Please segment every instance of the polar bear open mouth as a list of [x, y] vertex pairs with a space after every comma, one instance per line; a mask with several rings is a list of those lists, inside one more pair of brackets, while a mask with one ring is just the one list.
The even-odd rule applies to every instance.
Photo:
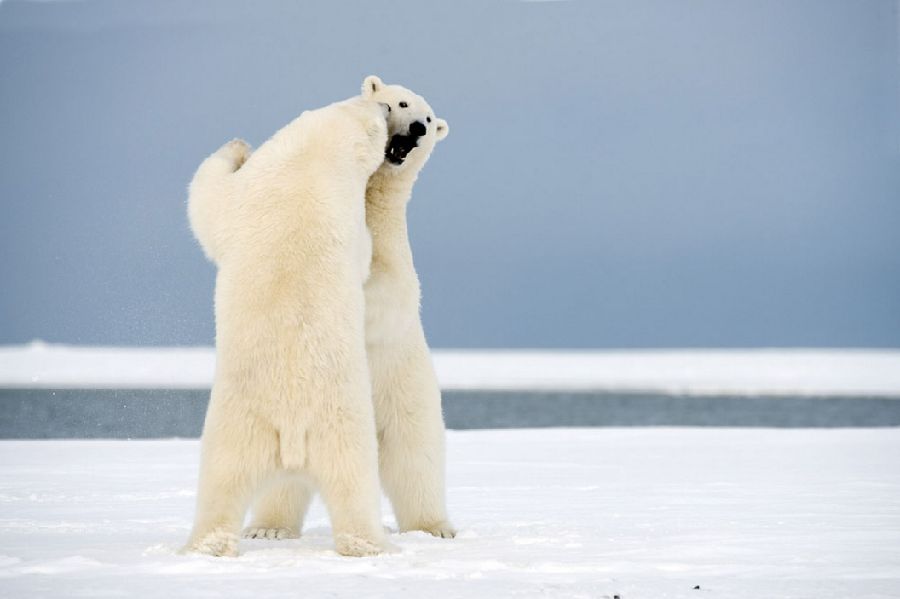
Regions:
[[412, 150], [417, 147], [419, 136], [413, 135], [407, 135], [395, 134], [390, 139], [385, 151], [385, 158], [391, 163], [397, 165], [401, 165]]

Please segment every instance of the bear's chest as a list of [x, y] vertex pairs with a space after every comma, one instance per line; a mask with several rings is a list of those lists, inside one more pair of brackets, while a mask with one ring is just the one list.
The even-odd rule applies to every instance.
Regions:
[[380, 265], [372, 271], [364, 287], [365, 299], [366, 342], [370, 345], [387, 344], [405, 337], [409, 330], [418, 320], [418, 288], [414, 276], [384, 268]]

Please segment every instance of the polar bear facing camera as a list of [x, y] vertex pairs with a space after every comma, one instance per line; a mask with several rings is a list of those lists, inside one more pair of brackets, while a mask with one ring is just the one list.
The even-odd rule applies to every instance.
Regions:
[[366, 81], [375, 88], [374, 98], [389, 105], [391, 113], [387, 160], [370, 179], [366, 193], [366, 221], [374, 244], [370, 274], [365, 286], [366, 310], [366, 341], [379, 443], [379, 463], [382, 484], [391, 502], [400, 531], [421, 530], [441, 537], [452, 538], [456, 532], [448, 520], [445, 495], [445, 431], [441, 408], [441, 396], [420, 317], [420, 287], [408, 238], [406, 212], [415, 182], [438, 141], [444, 140], [450, 130], [445, 120], [437, 118], [425, 99], [398, 85], [383, 85], [377, 78]]
[[228, 143], [200, 164], [189, 189], [190, 225], [205, 252], [218, 265], [215, 298], [217, 368], [203, 432], [196, 519], [186, 549], [214, 555], [236, 555], [238, 536], [247, 507], [257, 490], [286, 479], [316, 485], [329, 511], [337, 551], [344, 555], [370, 555], [382, 551], [384, 543], [377, 472], [377, 444], [365, 342], [363, 283], [368, 273], [372, 246], [365, 226], [365, 189], [370, 176], [382, 164], [388, 137], [386, 108], [368, 97], [359, 96], [302, 114], [252, 153], [242, 140]]
[[[437, 142], [445, 138], [449, 130], [445, 120], [437, 118], [425, 100], [402, 86], [386, 85], [374, 75], [364, 80], [363, 95], [389, 106], [389, 139], [384, 162], [369, 180], [366, 192], [366, 221], [372, 237], [371, 275], [365, 285], [366, 317], [366, 343], [379, 445], [379, 466], [382, 485], [390, 499], [400, 531], [422, 530], [439, 537], [453, 537], [456, 533], [447, 516], [444, 474], [444, 426], [441, 409], [441, 398], [419, 314], [420, 289], [407, 234], [406, 209], [415, 181]], [[245, 531], [245, 536], [263, 538], [297, 537], [313, 490], [299, 481], [284, 481], [261, 496], [254, 509], [252, 524]]]

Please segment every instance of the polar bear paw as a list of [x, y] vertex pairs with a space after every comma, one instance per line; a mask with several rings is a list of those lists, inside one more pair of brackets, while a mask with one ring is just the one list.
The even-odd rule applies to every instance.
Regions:
[[388, 136], [388, 123], [383, 113], [380, 109], [376, 115], [367, 122], [366, 128], [366, 132], [368, 136], [379, 149], [382, 153], [386, 145]]
[[335, 543], [336, 549], [339, 554], [344, 556], [357, 557], [374, 556], [383, 553], [385, 549], [384, 545], [369, 539], [350, 534], [340, 534], [335, 536]]
[[232, 532], [221, 529], [215, 529], [198, 540], [190, 542], [188, 546], [184, 548], [183, 553], [198, 553], [212, 556], [223, 557], [236, 557], [238, 554], [238, 536]]
[[251, 526], [244, 529], [242, 533], [243, 538], [252, 539], [268, 539], [272, 540], [295, 539], [300, 537], [299, 532], [291, 528], [283, 527], [257, 527]]
[[408, 530], [411, 531], [416, 530], [425, 532], [440, 538], [451, 539], [456, 536], [457, 532], [453, 526], [448, 521], [443, 521], [429, 525], [422, 525], [411, 528]]
[[244, 164], [251, 154], [251, 148], [248, 143], [241, 139], [236, 138], [223, 145], [218, 152], [220, 156], [230, 163], [232, 172], [236, 171]]

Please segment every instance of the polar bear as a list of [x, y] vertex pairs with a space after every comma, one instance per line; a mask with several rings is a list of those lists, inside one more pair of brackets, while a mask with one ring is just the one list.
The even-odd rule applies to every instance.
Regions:
[[384, 549], [377, 470], [377, 441], [366, 352], [363, 285], [370, 264], [371, 244], [365, 225], [365, 192], [368, 179], [383, 161], [388, 136], [386, 107], [362, 95], [302, 114], [251, 154], [246, 143], [235, 139], [201, 163], [190, 186], [188, 211], [191, 228], [206, 253], [218, 266], [215, 295], [217, 368], [202, 437], [201, 463], [195, 523], [185, 550], [217, 555], [237, 555], [237, 538], [249, 503], [257, 489], [286, 478], [316, 485], [329, 509], [337, 552], [347, 556], [373, 555]]
[[[447, 516], [444, 475], [444, 426], [441, 410], [441, 397], [419, 315], [420, 285], [414, 268], [407, 232], [406, 209], [414, 183], [437, 142], [447, 137], [448, 123], [437, 117], [424, 99], [399, 85], [386, 85], [372, 75], [364, 80], [363, 95], [389, 106], [389, 141], [384, 162], [369, 180], [366, 192], [366, 220], [373, 242], [371, 273], [365, 285], [366, 315], [366, 342], [379, 446], [379, 462], [382, 485], [390, 499], [400, 531], [422, 530], [439, 537], [453, 537], [456, 533]], [[253, 519], [243, 535], [253, 538], [285, 538], [298, 536], [314, 489], [295, 481], [285, 481], [263, 494], [255, 505]]]

